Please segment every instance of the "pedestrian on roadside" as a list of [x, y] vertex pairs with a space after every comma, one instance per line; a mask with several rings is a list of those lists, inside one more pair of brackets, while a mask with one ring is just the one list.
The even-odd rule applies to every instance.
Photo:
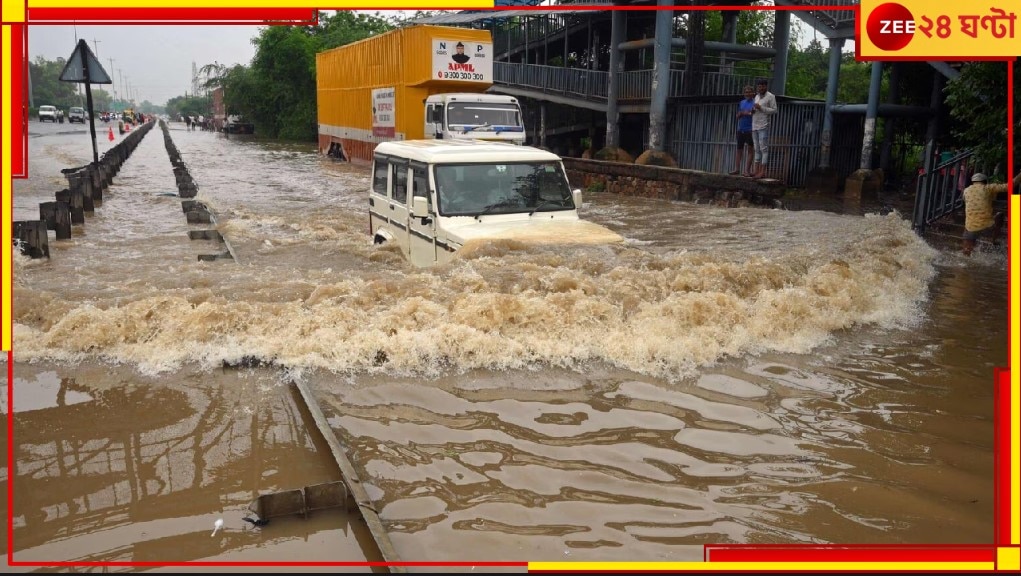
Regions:
[[757, 93], [754, 98], [752, 122], [752, 135], [754, 147], [754, 167], [753, 178], [765, 178], [768, 162], [768, 155], [769, 133], [771, 118], [777, 111], [776, 96], [767, 90], [768, 83], [767, 79], [759, 79], [757, 83]]
[[[982, 173], [976, 173], [971, 177], [972, 184], [964, 190], [963, 197], [965, 204], [965, 230], [962, 236], [962, 251], [965, 256], [970, 256], [974, 249], [978, 238], [986, 235], [990, 236], [994, 245], [998, 244], [1004, 224], [1004, 213], [993, 213], [993, 203], [997, 195], [1008, 191], [1008, 184], [987, 184], [987, 177]], [[1014, 178], [1010, 187], [1015, 189], [1021, 181], [1021, 171]]]
[[729, 174], [734, 175], [740, 174], [747, 177], [752, 175], [753, 154], [754, 148], [752, 136], [752, 120], [754, 112], [754, 100], [755, 92], [751, 85], [746, 85], [743, 90], [744, 98], [738, 103], [737, 120], [737, 145], [734, 168]]

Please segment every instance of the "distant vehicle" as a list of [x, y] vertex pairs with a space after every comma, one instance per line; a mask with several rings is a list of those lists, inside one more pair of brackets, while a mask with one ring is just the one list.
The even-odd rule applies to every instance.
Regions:
[[254, 126], [252, 123], [248, 122], [240, 115], [232, 115], [227, 117], [226, 122], [222, 127], [222, 131], [229, 134], [254, 134]]
[[48, 121], [56, 123], [58, 119], [57, 107], [50, 105], [43, 105], [39, 107], [38, 114], [38, 121], [41, 122]]
[[86, 121], [87, 116], [83, 107], [70, 107], [68, 115], [68, 122], [71, 123], [78, 122], [84, 124]]
[[507, 239], [527, 244], [587, 245], [618, 243], [624, 241], [620, 235], [600, 225], [579, 219], [582, 190], [571, 190], [561, 159], [557, 155], [532, 147], [504, 143], [435, 139], [385, 142], [375, 147], [369, 198], [370, 233], [375, 244], [394, 242], [413, 265], [423, 267], [446, 263], [467, 243]]

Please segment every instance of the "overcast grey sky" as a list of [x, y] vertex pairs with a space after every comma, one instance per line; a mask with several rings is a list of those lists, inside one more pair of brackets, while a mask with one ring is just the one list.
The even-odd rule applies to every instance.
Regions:
[[250, 40], [258, 34], [259, 27], [254, 25], [194, 26], [182, 25], [64, 26], [30, 25], [28, 29], [28, 53], [30, 61], [41, 55], [46, 59], [68, 58], [74, 50], [78, 38], [85, 39], [115, 83], [114, 87], [120, 96], [124, 87], [130, 85], [137, 102], [147, 100], [161, 106], [169, 99], [191, 91], [192, 63], [198, 68], [215, 62], [226, 65], [241, 64], [248, 65], [256, 51]]

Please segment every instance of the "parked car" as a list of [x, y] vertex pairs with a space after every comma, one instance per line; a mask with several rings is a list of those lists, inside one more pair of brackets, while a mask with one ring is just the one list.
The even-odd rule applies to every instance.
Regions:
[[81, 122], [83, 125], [86, 121], [87, 116], [83, 107], [70, 107], [68, 115], [68, 123]]
[[39, 107], [38, 114], [38, 122], [48, 121], [56, 123], [58, 119], [57, 107], [50, 105], [43, 105]]

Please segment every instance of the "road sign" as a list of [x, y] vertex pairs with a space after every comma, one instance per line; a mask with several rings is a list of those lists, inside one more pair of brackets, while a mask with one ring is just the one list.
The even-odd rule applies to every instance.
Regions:
[[72, 54], [69, 58], [59, 78], [60, 81], [96, 84], [113, 84], [112, 80], [88, 46], [84, 39], [80, 39]]

